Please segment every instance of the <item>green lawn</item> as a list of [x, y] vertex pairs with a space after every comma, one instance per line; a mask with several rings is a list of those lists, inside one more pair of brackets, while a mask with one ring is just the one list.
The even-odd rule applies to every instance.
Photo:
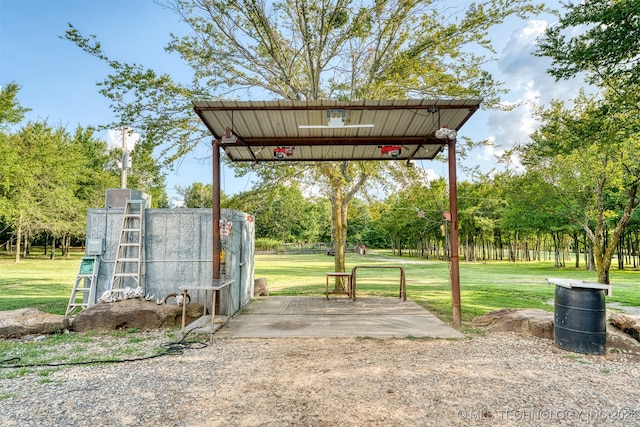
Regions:
[[[502, 308], [535, 308], [552, 311], [555, 287], [548, 285], [546, 279], [550, 277], [597, 281], [597, 274], [572, 267], [556, 268], [551, 261], [512, 263], [508, 262], [468, 263], [462, 261], [460, 265], [461, 299], [463, 322], [471, 322], [473, 318], [490, 311]], [[428, 309], [445, 321], [452, 322], [451, 291], [449, 280], [449, 266], [447, 262], [427, 261], [391, 256], [390, 251], [375, 251], [367, 256], [347, 254], [347, 271], [357, 265], [400, 265], [405, 269], [408, 297]], [[260, 255], [256, 257], [255, 277], [266, 277], [271, 295], [321, 295], [325, 288], [325, 273], [333, 270], [333, 258], [325, 255]], [[371, 295], [397, 296], [399, 287], [399, 271], [394, 269], [359, 269], [357, 275], [358, 296]], [[640, 306], [640, 271], [624, 270], [611, 270], [611, 280], [614, 286], [613, 295], [606, 300], [630, 306]]]
[[42, 255], [32, 255], [15, 264], [15, 255], [0, 252], [0, 311], [11, 310], [27, 307], [33, 307], [45, 312], [57, 314], [64, 314], [67, 306], [75, 278], [78, 271], [82, 254], [74, 253], [68, 258], [58, 256], [52, 260]]
[[[569, 267], [556, 269], [551, 262], [518, 262], [467, 263], [462, 261], [460, 265], [462, 314], [464, 322], [468, 324], [475, 317], [499, 308], [537, 308], [553, 311], [554, 287], [547, 284], [547, 277], [571, 278], [596, 281], [596, 273]], [[79, 267], [81, 254], [75, 253], [69, 258], [58, 257], [54, 260], [34, 255], [15, 265], [13, 256], [0, 252], [0, 311], [29, 307], [34, 307], [49, 313], [64, 314], [74, 280]], [[427, 261], [391, 256], [390, 251], [375, 251], [365, 256], [347, 253], [347, 270], [356, 265], [402, 265], [406, 272], [408, 298], [417, 302], [447, 322], [452, 321], [451, 295], [449, 281], [449, 264], [445, 262]], [[334, 258], [323, 254], [306, 254], [302, 255], [256, 255], [255, 276], [267, 278], [270, 295], [322, 295], [325, 288], [325, 273], [334, 270]], [[358, 296], [372, 295], [397, 296], [399, 287], [399, 271], [395, 269], [359, 269], [357, 278]], [[611, 270], [611, 280], [614, 286], [613, 296], [606, 299], [630, 306], [640, 306], [640, 271], [624, 270]]]

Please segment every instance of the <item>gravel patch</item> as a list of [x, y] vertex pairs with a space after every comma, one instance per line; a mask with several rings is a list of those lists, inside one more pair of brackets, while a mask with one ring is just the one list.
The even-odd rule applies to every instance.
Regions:
[[[120, 364], [71, 366], [38, 369], [21, 377], [0, 379], [0, 426], [11, 426], [433, 426], [590, 425], [640, 425], [640, 355], [611, 348], [605, 355], [582, 355], [558, 349], [552, 341], [510, 333], [491, 333], [460, 340], [321, 338], [227, 339], [215, 338], [211, 345], [201, 349], [188, 349], [182, 354]], [[158, 333], [157, 345], [165, 338]]]

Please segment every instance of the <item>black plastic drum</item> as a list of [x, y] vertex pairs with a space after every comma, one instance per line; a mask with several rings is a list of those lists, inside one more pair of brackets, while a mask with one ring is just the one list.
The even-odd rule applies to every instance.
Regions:
[[557, 346], [563, 349], [585, 354], [604, 354], [606, 350], [606, 309], [604, 291], [600, 289], [556, 286], [555, 291], [554, 339]]

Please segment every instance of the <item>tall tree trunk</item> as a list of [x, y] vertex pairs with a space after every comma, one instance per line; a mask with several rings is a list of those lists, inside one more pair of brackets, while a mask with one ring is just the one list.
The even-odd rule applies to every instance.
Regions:
[[15, 262], [17, 265], [20, 261], [20, 254], [21, 248], [20, 248], [22, 236], [22, 214], [20, 214], [18, 222], [18, 224], [16, 236], [16, 249]]
[[29, 235], [28, 231], [24, 231], [23, 234], [23, 258], [26, 258], [29, 254], [30, 249], [29, 246]]
[[[334, 267], [336, 272], [345, 272], [346, 264], [345, 260], [347, 233], [347, 215], [349, 203], [353, 197], [365, 183], [369, 175], [362, 173], [357, 181], [351, 185], [348, 191], [344, 192], [345, 184], [344, 177], [340, 169], [337, 170], [329, 164], [323, 164], [323, 172], [331, 184], [331, 193], [333, 232], [335, 245], [335, 250]], [[336, 293], [345, 291], [344, 284], [340, 278], [336, 278], [335, 289]]]
[[609, 270], [620, 239], [635, 210], [638, 206], [640, 202], [638, 198], [638, 188], [640, 182], [636, 181], [632, 186], [627, 189], [627, 201], [620, 217], [613, 231], [609, 233], [605, 220], [603, 195], [599, 197], [598, 211], [595, 231], [591, 229], [586, 222], [583, 226], [587, 234], [593, 243], [593, 248], [595, 259], [595, 264], [598, 276], [598, 283], [605, 284], [610, 284]]

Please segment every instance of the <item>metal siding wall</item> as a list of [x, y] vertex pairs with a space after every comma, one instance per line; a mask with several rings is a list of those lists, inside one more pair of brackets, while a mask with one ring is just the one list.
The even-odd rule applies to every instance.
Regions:
[[[212, 234], [210, 209], [147, 209], [145, 217], [145, 292], [158, 298], [177, 292], [180, 285], [195, 283], [208, 284], [211, 280]], [[229, 209], [222, 209], [221, 218], [232, 221], [233, 225], [231, 235], [226, 243], [229, 248], [227, 255], [226, 277], [236, 281], [229, 291], [229, 299], [221, 301], [221, 311], [233, 314], [251, 300], [253, 293], [253, 223], [245, 220], [247, 214]], [[109, 288], [123, 217], [123, 208], [109, 208], [107, 212], [106, 252], [102, 255], [97, 284], [97, 298]], [[89, 209], [87, 220], [87, 238], [105, 238], [105, 209]], [[193, 302], [204, 303], [204, 293], [191, 295]]]

